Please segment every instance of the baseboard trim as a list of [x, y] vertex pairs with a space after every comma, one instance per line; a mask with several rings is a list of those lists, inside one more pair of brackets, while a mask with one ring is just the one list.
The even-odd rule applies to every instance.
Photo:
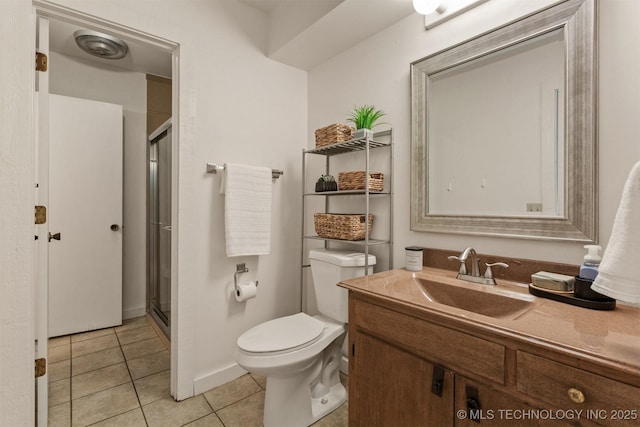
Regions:
[[147, 312], [145, 307], [144, 306], [142, 307], [135, 308], [133, 309], [123, 310], [122, 315], [122, 319], [125, 320], [140, 317], [145, 316]]
[[242, 368], [238, 364], [234, 363], [233, 364], [204, 376], [199, 377], [194, 380], [194, 395], [200, 394], [237, 378], [248, 372]]

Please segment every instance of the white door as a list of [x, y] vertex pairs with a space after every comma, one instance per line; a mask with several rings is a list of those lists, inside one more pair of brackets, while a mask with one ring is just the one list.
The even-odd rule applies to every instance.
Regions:
[[49, 337], [115, 326], [122, 323], [122, 258], [123, 122], [122, 106], [100, 102], [49, 94], [49, 231], [51, 239], [49, 246]]

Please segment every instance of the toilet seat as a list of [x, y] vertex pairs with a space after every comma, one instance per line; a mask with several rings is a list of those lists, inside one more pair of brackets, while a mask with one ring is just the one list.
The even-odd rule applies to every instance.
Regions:
[[321, 336], [325, 326], [325, 323], [310, 316], [304, 313], [297, 313], [297, 314], [274, 319], [255, 326], [244, 333], [237, 339], [237, 345], [241, 350], [252, 353], [269, 353], [294, 350], [298, 348], [306, 346], [315, 341]]

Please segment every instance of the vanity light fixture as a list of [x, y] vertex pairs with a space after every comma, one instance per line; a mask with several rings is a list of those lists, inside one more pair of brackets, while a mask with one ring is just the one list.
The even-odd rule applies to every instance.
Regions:
[[487, 2], [489, 0], [413, 0], [413, 6], [417, 13], [425, 15], [425, 29], [431, 29], [437, 25], [468, 11], [483, 3]]

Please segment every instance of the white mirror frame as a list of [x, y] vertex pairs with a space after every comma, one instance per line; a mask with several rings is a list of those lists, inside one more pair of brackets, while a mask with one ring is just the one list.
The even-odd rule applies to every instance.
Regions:
[[[429, 232], [482, 235], [534, 239], [597, 242], [598, 233], [597, 142], [597, 56], [596, 11], [594, 0], [568, 0], [462, 43], [411, 63], [412, 104], [411, 181], [411, 230]], [[429, 76], [540, 35], [562, 28], [566, 40], [565, 129], [565, 186], [564, 217], [537, 216], [434, 215], [429, 213], [427, 156], [429, 143], [427, 130], [429, 113], [427, 101], [429, 86]]]

